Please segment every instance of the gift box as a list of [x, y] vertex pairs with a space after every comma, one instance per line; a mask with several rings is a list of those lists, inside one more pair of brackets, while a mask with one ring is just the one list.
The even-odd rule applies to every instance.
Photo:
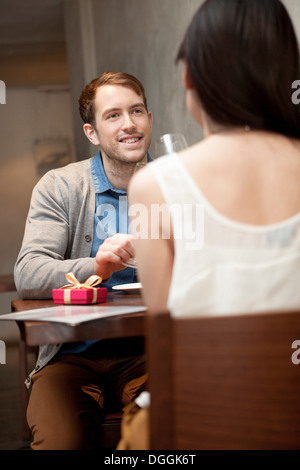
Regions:
[[107, 288], [78, 289], [63, 289], [53, 289], [53, 299], [55, 304], [93, 304], [98, 303], [105, 302], [107, 298]]
[[79, 283], [73, 273], [69, 273], [65, 276], [71, 283], [57, 289], [53, 289], [52, 293], [52, 297], [55, 304], [94, 304], [98, 303], [105, 302], [107, 298], [107, 288], [101, 287], [93, 287], [98, 284], [103, 280], [98, 276], [94, 275], [89, 277], [84, 283]]

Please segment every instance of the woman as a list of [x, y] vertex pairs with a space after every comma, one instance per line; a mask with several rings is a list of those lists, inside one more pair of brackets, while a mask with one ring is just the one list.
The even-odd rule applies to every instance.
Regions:
[[[300, 75], [298, 46], [289, 16], [280, 0], [207, 0], [196, 13], [187, 31], [177, 57], [183, 62], [183, 81], [186, 91], [186, 106], [195, 120], [203, 130], [205, 138], [185, 151], [158, 159], [139, 172], [131, 181], [129, 195], [132, 214], [137, 203], [146, 206], [147, 217], [142, 221], [148, 229], [148, 237], [136, 237], [135, 245], [139, 274], [146, 304], [151, 311], [169, 310], [173, 316], [212, 314], [300, 308], [300, 290], [297, 282], [300, 277], [300, 107], [292, 103], [292, 84]], [[151, 207], [168, 207], [168, 217], [151, 217]]]

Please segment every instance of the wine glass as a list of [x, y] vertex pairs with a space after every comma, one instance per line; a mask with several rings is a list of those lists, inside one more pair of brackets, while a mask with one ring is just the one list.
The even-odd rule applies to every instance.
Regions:
[[159, 137], [155, 142], [155, 157], [157, 158], [164, 155], [169, 154], [183, 150], [187, 148], [188, 146], [187, 142], [183, 134], [174, 134], [168, 133], [170, 134], [165, 134]]
[[146, 161], [142, 161], [144, 162], [140, 162], [136, 163], [135, 167], [134, 174], [138, 171], [146, 166], [148, 162]]
[[[157, 158], [164, 155], [169, 154], [183, 150], [188, 147], [187, 142], [183, 134], [165, 134], [161, 136], [155, 142], [155, 157]], [[126, 267], [137, 268], [137, 263], [135, 258], [131, 258], [126, 262], [121, 263]], [[147, 160], [142, 162], [138, 162], [135, 167], [134, 173], [135, 173], [147, 165]]]

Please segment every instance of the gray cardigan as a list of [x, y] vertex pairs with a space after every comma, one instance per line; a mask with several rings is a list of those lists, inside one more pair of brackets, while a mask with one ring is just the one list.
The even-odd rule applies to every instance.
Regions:
[[[60, 287], [66, 283], [65, 273], [72, 271], [81, 283], [94, 273], [94, 260], [90, 256], [93, 240], [95, 201], [95, 194], [90, 165], [91, 159], [79, 162], [73, 163], [62, 168], [52, 170], [42, 177], [33, 190], [22, 246], [16, 262], [14, 273], [16, 286], [19, 296], [24, 299], [43, 299], [52, 298], [52, 289]], [[29, 386], [31, 375], [49, 362], [57, 352], [61, 345], [45, 345], [40, 347], [40, 352], [35, 369], [25, 383]]]

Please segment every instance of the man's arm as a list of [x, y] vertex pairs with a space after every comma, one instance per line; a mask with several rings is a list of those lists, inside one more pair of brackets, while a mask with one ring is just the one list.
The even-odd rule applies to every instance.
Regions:
[[[93, 235], [95, 201], [90, 192], [82, 189], [86, 182], [82, 184], [78, 182], [80, 175], [73, 175], [68, 185], [68, 178], [62, 178], [60, 173], [50, 172], [42, 178], [33, 191], [22, 247], [15, 266], [15, 281], [18, 292], [21, 298], [31, 298], [40, 299], [52, 297], [52, 290], [66, 284], [65, 274], [72, 271], [79, 281], [83, 282], [91, 275], [96, 273], [104, 280], [108, 279], [113, 272], [124, 269], [123, 261], [127, 261], [134, 253], [130, 235], [118, 234], [105, 240], [99, 249], [95, 259], [90, 257]], [[89, 231], [87, 236], [87, 227]]]
[[84, 198], [80, 195], [81, 200], [74, 201], [75, 196], [70, 191], [68, 183], [62, 184], [60, 179], [55, 177], [55, 173], [50, 172], [42, 178], [33, 191], [22, 247], [15, 266], [15, 281], [18, 292], [21, 298], [34, 298], [39, 299], [52, 297], [52, 289], [66, 284], [65, 273], [72, 271], [81, 283], [94, 272], [94, 260], [89, 257], [92, 243], [85, 243], [84, 226], [90, 220], [93, 224], [93, 214], [90, 214], [88, 197]]

